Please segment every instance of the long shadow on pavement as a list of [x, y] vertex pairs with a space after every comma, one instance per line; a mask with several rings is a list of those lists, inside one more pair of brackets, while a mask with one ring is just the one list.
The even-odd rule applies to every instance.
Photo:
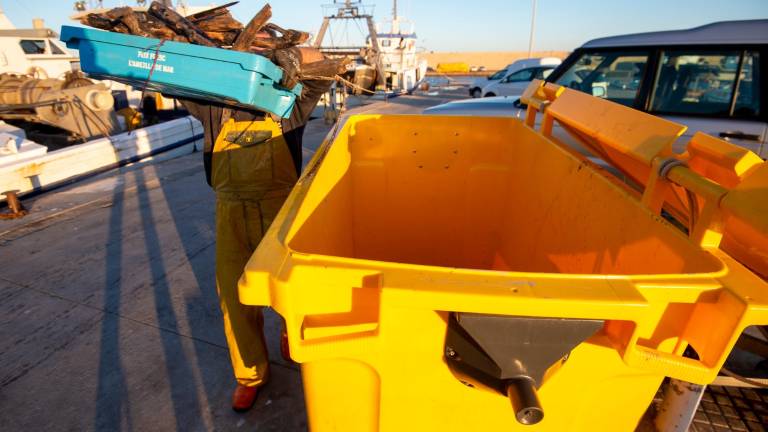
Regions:
[[162, 249], [148, 192], [142, 170], [136, 170], [135, 172], [142, 226], [154, 294], [155, 308], [158, 322], [162, 329], [160, 333], [165, 359], [164, 364], [169, 382], [171, 398], [175, 415], [177, 430], [181, 430], [180, 421], [186, 417], [202, 417], [201, 405], [194, 388], [194, 379], [189, 360], [185, 354], [181, 341], [180, 332], [167, 277], [167, 271], [164, 263]]
[[[123, 413], [125, 416], [128, 430], [132, 430], [131, 425], [130, 411], [127, 406], [129, 400], [127, 392], [126, 379], [121, 363], [120, 352], [120, 317], [116, 314], [104, 314], [101, 330], [101, 339], [98, 372], [98, 380], [94, 429], [106, 431], [120, 431], [123, 424]], [[122, 248], [124, 196], [124, 183], [115, 189], [107, 228], [109, 232], [105, 254], [105, 288], [103, 310], [119, 311], [121, 300], [120, 280], [122, 275], [122, 261], [123, 257]]]

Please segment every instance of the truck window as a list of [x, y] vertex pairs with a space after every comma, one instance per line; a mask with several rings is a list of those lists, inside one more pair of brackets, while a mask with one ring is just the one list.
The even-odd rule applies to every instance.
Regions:
[[521, 82], [530, 81], [533, 79], [534, 72], [537, 70], [533, 69], [523, 69], [512, 74], [503, 80], [503, 83]]
[[538, 69], [534, 78], [537, 79], [545, 79], [553, 72], [554, 68], [540, 68], [542, 69]]
[[[667, 51], [662, 54], [651, 102], [651, 111], [659, 113], [729, 116], [735, 90], [741, 53], [737, 51]], [[745, 83], [742, 87], [741, 110], [748, 109], [753, 102], [751, 98], [752, 92], [751, 85], [754, 78], [751, 72], [748, 77], [742, 71], [742, 77]]]
[[20, 45], [25, 54], [45, 54], [46, 48], [46, 44], [44, 40], [20, 40]]
[[488, 77], [489, 80], [499, 80], [503, 78], [506, 74], [507, 73], [507, 69], [506, 68], [496, 72]]
[[759, 67], [760, 61], [758, 52], [746, 52], [744, 58], [739, 80], [733, 112], [731, 114], [735, 117], [757, 117], [760, 113], [760, 74]]
[[632, 106], [637, 96], [643, 77], [648, 58], [648, 52], [594, 52], [585, 53], [557, 79], [556, 83], [562, 85], [625, 105]]

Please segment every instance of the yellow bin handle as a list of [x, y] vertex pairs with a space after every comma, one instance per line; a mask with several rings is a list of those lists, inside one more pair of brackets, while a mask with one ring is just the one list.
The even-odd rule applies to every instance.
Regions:
[[713, 367], [709, 367], [699, 360], [684, 357], [643, 346], [632, 344], [626, 351], [623, 359], [627, 365], [639, 368], [646, 371], [668, 376], [681, 380], [697, 384], [705, 385], [712, 382], [718, 372], [718, 368]]

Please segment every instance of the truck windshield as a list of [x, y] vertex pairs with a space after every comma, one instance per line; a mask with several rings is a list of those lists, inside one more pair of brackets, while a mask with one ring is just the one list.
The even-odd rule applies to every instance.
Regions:
[[583, 53], [555, 82], [562, 85], [625, 105], [632, 106], [637, 96], [645, 70], [648, 58], [648, 52], [615, 52], [595, 52]]

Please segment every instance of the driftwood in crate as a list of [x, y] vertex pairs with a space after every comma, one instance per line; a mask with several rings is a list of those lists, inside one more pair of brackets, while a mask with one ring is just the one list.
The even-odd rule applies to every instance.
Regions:
[[234, 50], [243, 51], [250, 50], [253, 41], [257, 38], [258, 34], [271, 17], [271, 6], [267, 4], [258, 12], [242, 30], [234, 42], [232, 47]]
[[163, 22], [145, 12], [138, 12], [129, 7], [119, 7], [110, 10], [104, 13], [97, 14], [93, 13], [81, 18], [81, 23], [93, 27], [114, 32], [130, 34], [146, 37], [152, 37], [160, 39], [174, 40], [188, 42], [188, 40], [178, 35]]
[[246, 26], [233, 18], [228, 8], [238, 2], [227, 4], [185, 17], [160, 2], [154, 1], [146, 11], [136, 11], [129, 7], [115, 8], [103, 13], [91, 13], [80, 19], [82, 24], [109, 31], [167, 40], [255, 53], [268, 57], [284, 70], [283, 85], [290, 88], [303, 79], [332, 79], [339, 73], [343, 72], [348, 61], [344, 59], [339, 60], [325, 59], [310, 62], [306, 61], [302, 51], [308, 48], [296, 48], [310, 38], [308, 33], [296, 30], [286, 29], [269, 22], [272, 15], [270, 5], [265, 5], [250, 21]]
[[220, 46], [231, 46], [240, 33], [243, 28], [242, 24], [233, 17], [227, 8], [238, 2], [234, 2], [228, 4], [191, 15], [186, 18], [201, 29], [210, 39], [214, 41]]
[[165, 23], [172, 31], [181, 36], [186, 37], [189, 42], [194, 44], [208, 46], [216, 46], [216, 44], [197, 26], [183, 16], [179, 14], [174, 10], [154, 0], [148, 10], [149, 15], [153, 16]]

